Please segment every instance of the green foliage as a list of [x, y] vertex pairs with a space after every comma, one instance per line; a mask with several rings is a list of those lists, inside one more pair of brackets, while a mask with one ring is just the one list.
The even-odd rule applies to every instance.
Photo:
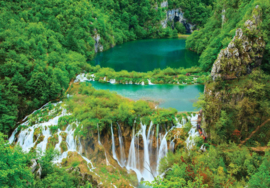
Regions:
[[156, 10], [153, 1], [126, 1], [108, 0], [104, 1], [70, 0], [66, 1], [62, 0], [54, 1], [55, 0], [34, 1], [30, 0], [20, 1], [12, 1], [0, 0], [0, 73], [1, 77], [0, 82], [0, 131], [7, 134], [15, 128], [15, 122], [23, 118], [26, 114], [30, 114], [34, 110], [51, 100], [59, 98], [68, 87], [70, 80], [75, 78], [76, 75], [84, 70], [90, 69], [90, 65], [86, 63], [86, 59], [93, 59], [95, 52], [95, 42], [94, 37], [100, 36], [99, 44], [106, 50], [113, 46], [127, 41], [145, 38], [150, 38], [173, 37], [173, 33], [171, 28], [163, 29], [160, 24], [161, 19], [165, 18], [165, 12], [158, 6]]
[[99, 65], [97, 66], [92, 68], [91, 72], [85, 76], [89, 79], [93, 77], [89, 76], [93, 74], [95, 75], [95, 81], [104, 82], [105, 77], [107, 82], [111, 79], [115, 79], [117, 83], [121, 83], [124, 84], [132, 82], [133, 84], [136, 83], [140, 83], [144, 82], [144, 84], [148, 84], [148, 80], [149, 80], [153, 83], [158, 84], [163, 84], [167, 83], [174, 84], [203, 84], [206, 78], [207, 73], [202, 71], [201, 68], [197, 67], [185, 68], [187, 69], [181, 68], [183, 67], [177, 68], [172, 69], [174, 68], [167, 67], [167, 68], [163, 70], [157, 69], [152, 70], [154, 71], [149, 71], [146, 73], [140, 73], [132, 71], [133, 72], [128, 72], [124, 70], [119, 72], [115, 72], [113, 69], [109, 68], [102, 68], [101, 69]]
[[[240, 77], [236, 80], [209, 82], [206, 87], [206, 91], [204, 97], [201, 97], [197, 105], [199, 105], [203, 110], [205, 121], [204, 125], [205, 131], [211, 135], [211, 142], [217, 144], [227, 142], [225, 143], [234, 142], [239, 143], [240, 139], [243, 140], [249, 136], [254, 130], [270, 117], [270, 106], [269, 95], [270, 91], [269, 82], [270, 76], [264, 73], [260, 70], [253, 70], [252, 74]], [[269, 128], [269, 123], [268, 123], [257, 131], [245, 145], [254, 146], [260, 145], [265, 146], [269, 141], [269, 137], [270, 133]], [[209, 93], [210, 89], [213, 94]]]
[[28, 168], [28, 164], [30, 164], [31, 155], [29, 154], [24, 154], [21, 149], [20, 147], [11, 148], [7, 141], [3, 140], [5, 138], [2, 133], [0, 133], [0, 183], [0, 187], [28, 187], [33, 184], [34, 180], [33, 176], [30, 169]]
[[72, 167], [74, 167], [74, 168], [78, 166], [80, 163], [79, 161], [75, 161], [72, 163]]
[[120, 96], [115, 93], [103, 90], [96, 90], [92, 87], [90, 83], [81, 83], [72, 92], [73, 97], [66, 100], [67, 108], [68, 111], [72, 112], [69, 118], [72, 119], [76, 119], [79, 123], [77, 128], [76, 126], [75, 134], [84, 136], [85, 137], [91, 135], [93, 131], [97, 131], [97, 123], [99, 126], [99, 130], [110, 129], [111, 123], [121, 122], [126, 126], [134, 126], [134, 122], [136, 119], [136, 124], [142, 122], [148, 125], [152, 121], [156, 126], [158, 123], [160, 129], [164, 130], [170, 128], [175, 122], [175, 115], [177, 114], [177, 110], [172, 108], [166, 109], [154, 109], [154, 105], [150, 102], [144, 101], [142, 100], [134, 101], [124, 98]]
[[211, 14], [212, 10], [212, 7], [215, 1], [216, 0], [168, 0], [168, 5], [169, 5], [168, 9], [181, 8], [184, 13], [185, 18], [189, 21], [188, 22], [195, 24], [200, 27], [201, 26], [202, 26], [206, 23], [208, 18]]
[[53, 125], [49, 126], [49, 127], [51, 134], [53, 134], [57, 132], [58, 130], [58, 126], [56, 125]]
[[[259, 188], [268, 187], [270, 186], [270, 170], [269, 172], [270, 166], [270, 150], [268, 149], [264, 157], [263, 161], [258, 170], [255, 174], [252, 175], [248, 183], [249, 187], [255, 187]], [[270, 145], [270, 141], [268, 145], [269, 147]]]
[[[217, 1], [214, 5], [214, 13], [207, 21], [202, 29], [193, 32], [191, 36], [189, 36], [186, 42], [186, 47], [195, 51], [201, 54], [199, 62], [202, 69], [206, 71], [210, 70], [219, 53], [221, 49], [223, 49], [228, 46], [229, 43], [232, 39], [235, 34], [236, 28], [242, 27], [247, 20], [250, 19], [251, 13], [257, 4], [262, 8], [263, 15], [262, 16], [262, 22], [259, 26], [263, 34], [263, 37], [266, 43], [266, 47], [265, 54], [263, 58], [263, 68], [267, 71], [269, 71], [270, 54], [269, 41], [270, 32], [269, 34], [270, 26], [269, 21], [270, 19], [269, 14], [270, 6], [270, 2], [268, 1], [253, 0], [249, 1], [243, 0], [223, 0], [221, 1]], [[222, 14], [226, 16], [223, 24], [222, 22]], [[223, 9], [226, 11], [222, 13]]]
[[178, 150], [175, 154], [169, 152], [165, 158], [161, 160], [160, 167], [160, 172], [166, 171], [163, 181], [158, 178], [153, 182], [147, 184], [156, 187], [190, 187], [189, 183], [197, 183], [191, 185], [199, 187], [243, 187], [247, 185], [254, 187], [268, 187], [269, 183], [269, 158], [269, 150], [263, 157], [255, 153], [251, 153], [247, 148], [240, 148], [232, 143], [228, 145], [221, 145], [217, 147], [210, 146], [209, 150], [204, 153], [198, 152], [200, 146], [193, 150], [186, 151], [185, 149]]
[[68, 150], [66, 141], [62, 141], [60, 144], [61, 151], [64, 152]]
[[64, 168], [60, 168], [56, 166], [56, 165], [52, 163], [53, 158], [57, 156], [59, 154], [52, 150], [54, 149], [52, 149], [46, 150], [46, 152], [43, 156], [42, 155], [38, 161], [41, 165], [42, 169], [42, 174], [41, 179], [37, 179], [35, 182], [34, 187], [56, 187], [54, 188], [61, 187], [76, 187], [79, 185], [80, 181], [79, 174], [71, 174], [67, 172]]
[[178, 33], [185, 34], [186, 33], [186, 29], [184, 25], [182, 23], [178, 22], [175, 24], [175, 27], [178, 32]]

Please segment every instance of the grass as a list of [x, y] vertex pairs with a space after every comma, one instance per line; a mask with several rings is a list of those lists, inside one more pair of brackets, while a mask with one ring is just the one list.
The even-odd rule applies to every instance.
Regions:
[[187, 34], [178, 34], [178, 38], [182, 39], [186, 39], [191, 35]]

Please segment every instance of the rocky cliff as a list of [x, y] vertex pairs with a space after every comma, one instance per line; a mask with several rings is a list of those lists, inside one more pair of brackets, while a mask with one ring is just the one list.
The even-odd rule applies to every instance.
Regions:
[[[211, 138], [218, 142], [222, 141], [222, 137], [232, 138], [236, 141], [246, 137], [252, 129], [256, 127], [264, 119], [256, 116], [259, 114], [263, 114], [263, 111], [259, 101], [264, 97], [264, 79], [260, 67], [264, 52], [265, 44], [262, 34], [259, 28], [262, 21], [262, 9], [257, 5], [247, 20], [243, 21], [243, 27], [236, 29], [235, 36], [229, 44], [227, 48], [221, 50], [216, 61], [214, 62], [211, 73], [211, 78], [205, 86], [205, 103], [203, 106], [203, 126]], [[235, 137], [232, 133], [234, 131], [240, 131], [239, 137]], [[261, 85], [261, 90], [257, 88]]]
[[[162, 27], [165, 28], [168, 26], [168, 22], [171, 22], [171, 27], [174, 28], [174, 22], [179, 22], [183, 24], [185, 26], [187, 33], [192, 33], [195, 26], [194, 24], [188, 22], [188, 20], [184, 17], [184, 13], [181, 8], [177, 8], [177, 9], [166, 10], [166, 18], [163, 20], [161, 22]], [[169, 2], [165, 1], [161, 3], [161, 7], [164, 8], [168, 8], [168, 3]]]
[[243, 75], [251, 73], [252, 69], [261, 65], [265, 44], [260, 31], [258, 28], [259, 24], [262, 22], [261, 18], [262, 14], [261, 10], [258, 5], [253, 11], [251, 19], [247, 20], [242, 28], [238, 28], [235, 33], [233, 40], [229, 43], [228, 47], [220, 51], [219, 55], [212, 68], [211, 75], [214, 81], [219, 77], [222, 79], [233, 79]]

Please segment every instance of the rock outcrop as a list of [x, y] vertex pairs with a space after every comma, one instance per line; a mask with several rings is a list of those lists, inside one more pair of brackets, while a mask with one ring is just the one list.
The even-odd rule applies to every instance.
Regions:
[[97, 53], [98, 52], [102, 52], [103, 50], [103, 46], [100, 42], [101, 37], [100, 36], [95, 29], [95, 34], [93, 38], [95, 41], [95, 52]]
[[40, 163], [37, 162], [37, 159], [31, 159], [32, 165], [30, 166], [31, 170], [31, 171], [35, 176], [35, 177], [40, 179], [41, 178], [42, 170]]
[[211, 75], [214, 81], [218, 78], [225, 79], [234, 79], [240, 76], [251, 73], [252, 69], [261, 65], [262, 58], [264, 53], [265, 43], [260, 32], [258, 27], [261, 22], [261, 9], [257, 5], [252, 14], [252, 18], [246, 21], [243, 28], [238, 28], [233, 39], [229, 44], [228, 47], [220, 51], [219, 55], [212, 68]]
[[[218, 138], [216, 130], [220, 129], [221, 116], [223, 110], [223, 115], [230, 115], [231, 124], [235, 130], [240, 130], [242, 138], [243, 138], [247, 135], [249, 126], [254, 126], [254, 122], [248, 118], [255, 116], [256, 112], [255, 107], [255, 103], [251, 103], [253, 96], [247, 92], [256, 86], [257, 80], [253, 82], [250, 80], [253, 75], [260, 75], [260, 71], [259, 67], [261, 64], [265, 47], [265, 43], [259, 28], [262, 21], [262, 11], [260, 7], [256, 5], [249, 19], [244, 22], [241, 28], [236, 29], [235, 36], [229, 44], [228, 47], [220, 51], [218, 57], [214, 63], [211, 72], [212, 80], [209, 80], [205, 86], [204, 95], [205, 93], [205, 103], [202, 120], [203, 127], [206, 128], [207, 133], [211, 139]], [[233, 134], [230, 131], [225, 134]], [[230, 130], [226, 128], [225, 132]], [[244, 105], [249, 105], [248, 108]]]
[[[168, 24], [168, 22], [172, 22], [172, 27], [174, 27], [174, 22], [179, 22], [183, 24], [185, 26], [187, 33], [192, 33], [195, 26], [194, 24], [188, 22], [188, 21], [184, 16], [184, 12], [180, 9], [182, 8], [178, 8], [176, 9], [167, 10], [166, 13], [166, 18], [160, 22], [163, 28], [166, 28]], [[168, 7], [168, 3], [169, 2], [165, 1], [161, 3], [161, 7], [163, 8], [167, 8]]]

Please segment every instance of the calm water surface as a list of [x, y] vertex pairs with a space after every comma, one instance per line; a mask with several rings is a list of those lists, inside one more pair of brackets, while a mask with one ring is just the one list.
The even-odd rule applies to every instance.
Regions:
[[196, 111], [195, 107], [193, 107], [193, 103], [196, 102], [198, 97], [199, 97], [199, 93], [203, 93], [204, 89], [204, 85], [188, 85], [184, 86], [174, 85], [130, 85], [118, 84], [102, 83], [91, 81], [92, 86], [96, 89], [100, 89], [113, 91], [125, 97], [135, 100], [141, 99], [155, 101], [160, 103], [159, 107], [167, 108], [171, 107], [176, 109], [179, 111]]
[[130, 71], [145, 72], [150, 71], [156, 68], [160, 68], [163, 69], [167, 67], [177, 68], [182, 67], [187, 68], [198, 65], [198, 61], [199, 57], [196, 53], [185, 49], [185, 39], [148, 39], [146, 40], [141, 40], [129, 42], [114, 47], [104, 52], [97, 53], [96, 57], [90, 63], [93, 65], [99, 65], [102, 67], [110, 67], [117, 71], [125, 70]]

